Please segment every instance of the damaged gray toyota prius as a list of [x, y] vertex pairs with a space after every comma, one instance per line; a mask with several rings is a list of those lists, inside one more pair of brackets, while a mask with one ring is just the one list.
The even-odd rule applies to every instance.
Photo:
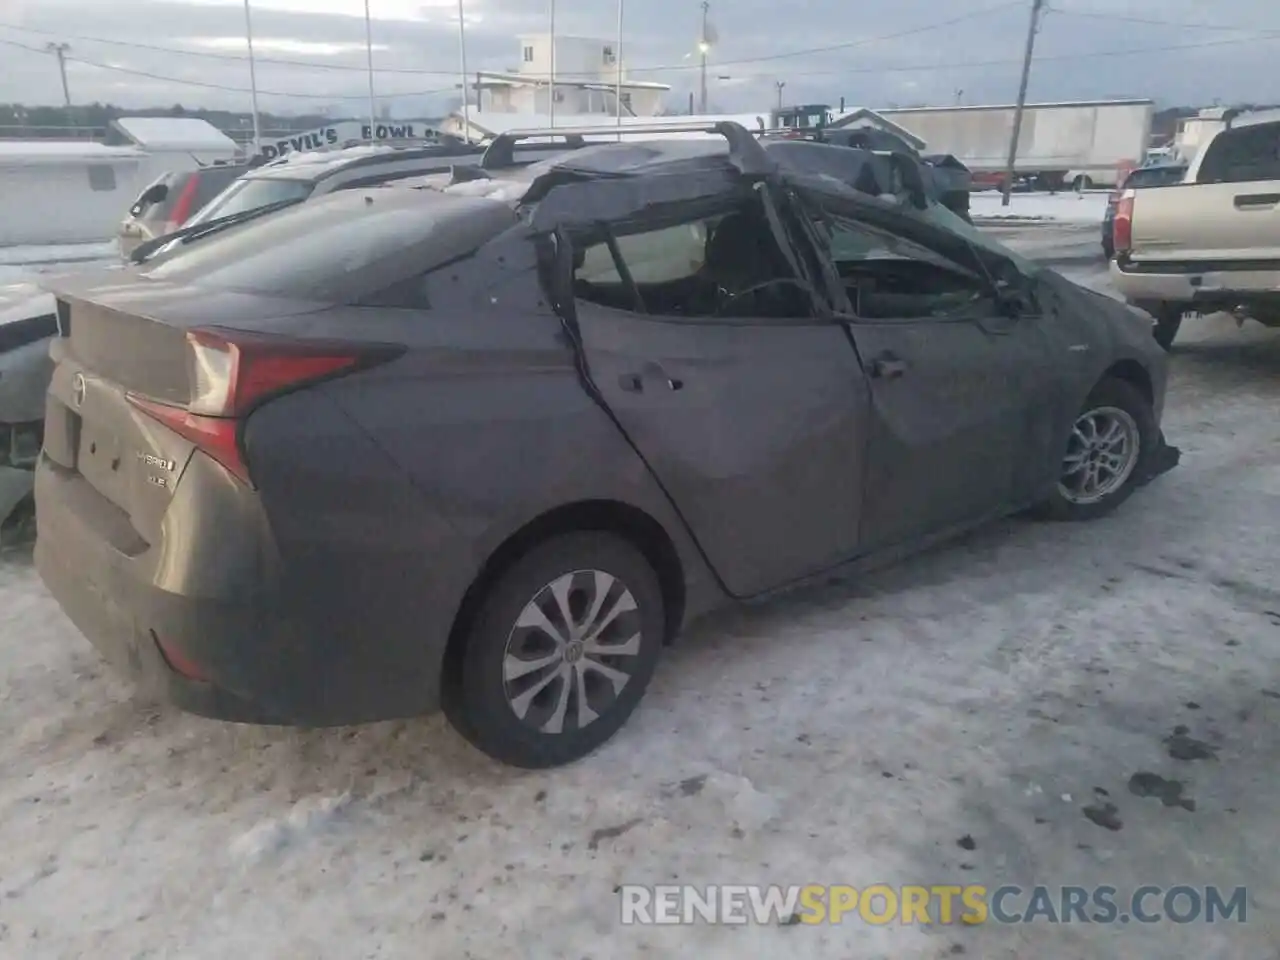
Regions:
[[846, 163], [850, 151], [814, 143], [764, 144], [743, 127], [720, 123], [698, 137], [582, 144], [532, 168], [506, 167], [514, 140], [548, 136], [547, 130], [500, 136], [479, 167], [411, 185], [342, 192], [218, 234], [137, 267], [56, 281], [58, 335], [36, 486], [38, 571], [69, 617], [105, 655], [151, 690], [194, 713], [240, 722], [318, 726], [411, 716], [441, 707], [466, 739], [502, 762], [533, 768], [572, 762], [611, 738], [640, 702], [662, 648], [689, 619], [727, 602], [765, 596], [840, 566], [879, 563], [998, 516], [1029, 510], [1065, 521], [1100, 517], [1178, 459], [1160, 431], [1167, 362], [1140, 315], [1020, 260], [926, 198], [911, 182], [882, 196], [853, 189], [823, 165]]

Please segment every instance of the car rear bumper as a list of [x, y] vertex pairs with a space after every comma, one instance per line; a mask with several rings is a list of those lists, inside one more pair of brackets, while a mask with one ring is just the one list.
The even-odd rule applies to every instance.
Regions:
[[1171, 268], [1169, 272], [1139, 271], [1123, 267], [1114, 259], [1110, 264], [1110, 278], [1113, 286], [1129, 303], [1183, 303], [1189, 306], [1199, 303], [1218, 304], [1235, 300], [1243, 301], [1253, 297], [1280, 297], [1280, 270], [1224, 271], [1198, 273], [1177, 271]]
[[[77, 475], [42, 458], [34, 480], [39, 524], [34, 556], [39, 574], [68, 617], [109, 662], [149, 693], [192, 713], [232, 722], [306, 726], [344, 725], [420, 714], [435, 706], [435, 688], [416, 675], [406, 680], [378, 667], [377, 646], [367, 636], [349, 635], [327, 623], [323, 597], [309, 602], [304, 592], [286, 590], [265, 520], [255, 529], [246, 529], [244, 499], [255, 495], [223, 483], [228, 496], [242, 500], [238, 508], [219, 503], [206, 489], [199, 502], [203, 516], [184, 516], [183, 504], [175, 502], [164, 545], [135, 550], [120, 548], [119, 525], [129, 521]], [[182, 555], [194, 543], [209, 544], [211, 524], [219, 529], [217, 550], [200, 556]], [[189, 468], [220, 470], [213, 462], [197, 457]], [[206, 528], [199, 536], [185, 524]], [[183, 486], [196, 486], [188, 475]]]

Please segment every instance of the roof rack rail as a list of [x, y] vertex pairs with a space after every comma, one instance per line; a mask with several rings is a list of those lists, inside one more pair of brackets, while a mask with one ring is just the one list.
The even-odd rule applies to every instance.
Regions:
[[728, 142], [731, 162], [745, 175], [762, 176], [775, 171], [776, 165], [756, 139], [758, 132], [732, 121], [721, 121], [713, 123], [671, 123], [600, 125], [580, 127], [556, 127], [510, 130], [495, 136], [484, 153], [480, 165], [483, 170], [513, 165], [514, 147], [518, 141], [554, 137], [564, 137], [570, 150], [586, 145], [586, 137], [598, 137], [615, 140], [624, 135], [631, 137], [673, 133], [695, 133], [720, 134]]

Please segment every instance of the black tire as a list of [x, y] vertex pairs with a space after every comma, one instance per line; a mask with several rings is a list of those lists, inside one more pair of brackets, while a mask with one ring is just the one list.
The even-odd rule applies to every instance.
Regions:
[[1082, 174], [1073, 179], [1072, 184], [1072, 188], [1075, 192], [1080, 193], [1090, 189], [1093, 185], [1091, 178]]
[[[601, 531], [563, 534], [540, 544], [518, 559], [489, 589], [473, 620], [443, 702], [445, 713], [457, 731], [480, 750], [502, 763], [529, 769], [556, 767], [583, 758], [611, 738], [625, 723], [641, 699], [652, 676], [662, 646], [665, 621], [663, 597], [657, 575], [642, 554], [623, 539]], [[566, 645], [546, 631], [517, 625], [524, 611], [558, 581], [572, 574], [570, 605], [576, 618], [591, 601], [573, 601], [574, 590], [589, 594], [597, 581], [590, 572], [599, 570], [615, 580], [600, 610], [609, 611], [625, 589], [636, 606], [619, 614], [602, 635], [610, 644], [623, 642], [608, 632], [639, 633], [636, 653], [604, 658], [605, 667], [626, 668], [627, 681], [610, 697], [604, 685], [613, 686], [597, 668], [584, 670], [572, 663], [597, 662], [578, 649], [577, 660], [562, 659], [507, 682], [504, 673], [509, 643], [516, 645], [511, 654], [527, 662], [564, 653]], [[545, 732], [536, 721], [552, 722], [563, 691], [562, 732]], [[581, 725], [578, 675], [587, 694], [587, 705], [597, 716]], [[541, 689], [525, 707], [527, 720], [518, 716], [513, 703], [533, 687]], [[552, 598], [549, 619], [562, 629]], [[557, 670], [577, 670], [547, 681]]]
[[[1093, 411], [1109, 408], [1125, 411], [1135, 424], [1139, 439], [1137, 455], [1124, 481], [1117, 487], [1093, 502], [1080, 502], [1069, 497], [1063, 487], [1064, 479], [1036, 512], [1045, 519], [1073, 522], [1091, 520], [1111, 512], [1124, 502], [1141, 483], [1142, 478], [1148, 471], [1153, 455], [1160, 445], [1161, 435], [1151, 404], [1138, 388], [1124, 380], [1109, 378], [1100, 382], [1089, 395], [1077, 419], [1077, 424]], [[1067, 456], [1074, 451], [1070, 439], [1060, 461], [1060, 469], [1065, 467]]]
[[1154, 318], [1153, 335], [1157, 343], [1166, 351], [1170, 350], [1182, 324], [1184, 312], [1180, 306], [1163, 306], [1153, 314]]

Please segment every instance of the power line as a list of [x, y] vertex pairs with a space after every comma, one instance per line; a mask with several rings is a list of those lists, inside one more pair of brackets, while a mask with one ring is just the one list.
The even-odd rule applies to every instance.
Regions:
[[[976, 61], [941, 62], [827, 69], [810, 71], [788, 71], [788, 78], [804, 77], [923, 72], [940, 72], [1008, 66], [1021, 63], [1021, 57]], [[1037, 61], [1071, 61], [1139, 56], [1157, 53], [1242, 45], [1280, 39], [1279, 31], [1249, 37], [1135, 48], [1038, 56]], [[168, 76], [94, 61], [79, 57], [66, 58], [100, 69], [135, 75], [164, 82], [247, 94], [250, 89]], [[259, 90], [265, 95], [323, 100], [342, 100], [363, 99], [367, 95], [317, 94]], [[389, 97], [426, 96], [456, 91], [456, 85], [432, 90], [386, 94]], [[43, 54], [44, 50], [0, 37], [0, 43]], [[415, 71], [421, 73], [448, 75], [457, 72], [429, 71]], [[772, 78], [773, 74], [748, 74], [747, 77]]]
[[[716, 61], [716, 67], [752, 64], [839, 51], [877, 44], [937, 30], [1006, 10], [1024, 6], [1019, 0], [1014, 0], [975, 10], [943, 21], [936, 21], [888, 34], [822, 46], [799, 49], [763, 56]], [[63, 37], [67, 39], [170, 54], [242, 63], [249, 59], [240, 55], [162, 46], [124, 40], [65, 34], [0, 22], [0, 28], [34, 34]], [[353, 71], [365, 72], [366, 68], [358, 65], [328, 63], [256, 56], [256, 62], [320, 70]], [[630, 68], [635, 73], [675, 72], [701, 69], [699, 64], [677, 63]], [[381, 67], [378, 73], [397, 74], [453, 76], [458, 72], [412, 68]], [[558, 76], [595, 77], [596, 73], [557, 71]]]
[[[1232, 46], [1280, 40], [1280, 31], [1252, 37], [1124, 49], [1036, 56], [1036, 62], [1049, 61], [1071, 61], [1115, 57], [1125, 57], [1185, 50]], [[1022, 63], [1022, 57], [977, 61], [937, 62], [890, 66], [848, 67], [800, 72], [788, 71], [788, 77], [839, 76], [854, 74], [869, 74], [911, 72], [944, 72], [953, 70], [1005, 66]], [[762, 78], [773, 76], [769, 74], [758, 74]]]
[[[168, 76], [118, 65], [102, 63], [77, 56], [67, 55], [66, 60], [108, 71], [121, 73], [169, 83], [236, 93], [251, 93], [250, 88]], [[260, 94], [283, 97], [321, 100], [325, 101], [365, 99], [368, 94], [324, 94], [277, 91], [258, 89]], [[456, 91], [455, 86], [423, 91], [411, 91], [386, 93], [381, 95], [388, 98], [418, 97]], [[44, 53], [41, 49], [0, 37], [0, 43], [37, 53]]]
[[1259, 32], [1265, 34], [1280, 32], [1280, 27], [1237, 26], [1224, 26], [1220, 24], [1178, 22], [1116, 14], [1099, 11], [1088, 11], [1050, 7], [1048, 11], [1054, 14], [1080, 18], [1122, 22], [1142, 25], [1201, 30], [1212, 30], [1230, 32]]

